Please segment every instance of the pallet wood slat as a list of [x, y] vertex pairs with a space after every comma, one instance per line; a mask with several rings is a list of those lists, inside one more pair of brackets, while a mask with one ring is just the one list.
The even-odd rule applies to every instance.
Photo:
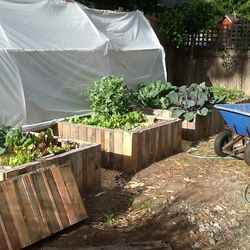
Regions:
[[[101, 158], [101, 165], [107, 168], [121, 170], [128, 173], [138, 171], [146, 167], [152, 163], [172, 154], [180, 151], [181, 137], [181, 120], [169, 118], [169, 120], [163, 119], [159, 119], [158, 123], [141, 128], [135, 129], [130, 131], [126, 131], [118, 129], [108, 129], [96, 127], [95, 126], [71, 124], [67, 122], [60, 122], [58, 128], [59, 136], [63, 138], [71, 138], [78, 134], [79, 137], [73, 139], [83, 140], [91, 142], [100, 143], [102, 151]], [[73, 134], [70, 132], [78, 129], [80, 131]], [[174, 137], [176, 140], [169, 140], [168, 137]], [[80, 137], [84, 135], [88, 136], [86, 138]], [[70, 129], [69, 127], [74, 127], [74, 129]]]
[[[57, 165], [70, 164], [79, 190], [83, 198], [87, 194], [97, 192], [100, 188], [101, 183], [100, 174], [101, 168], [100, 164], [101, 154], [101, 149], [100, 145], [93, 143], [87, 143], [86, 146], [71, 150], [67, 152], [42, 159], [19, 166], [9, 169], [3, 168], [5, 167], [0, 167], [0, 181], [7, 180], [20, 175], [24, 174], [52, 165]], [[70, 125], [65, 127], [67, 128], [63, 128], [65, 132], [72, 131], [75, 136], [80, 134], [76, 131], [82, 126], [78, 126], [78, 128], [71, 129]], [[87, 161], [83, 159], [89, 158], [92, 159]], [[90, 174], [90, 176], [87, 175]]]
[[0, 250], [17, 250], [23, 248], [76, 223], [87, 218], [87, 214], [75, 181], [70, 165], [53, 166], [37, 170], [32, 172], [6, 181], [0, 182]]

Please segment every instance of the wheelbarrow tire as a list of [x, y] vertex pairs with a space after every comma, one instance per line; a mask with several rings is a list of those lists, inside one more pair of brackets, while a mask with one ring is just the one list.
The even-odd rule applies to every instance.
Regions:
[[221, 132], [220, 132], [216, 138], [214, 143], [214, 147], [215, 153], [219, 156], [223, 157], [228, 155], [228, 154], [222, 151], [223, 146], [224, 146], [232, 140], [232, 132], [229, 130], [225, 130]]
[[250, 166], [250, 143], [248, 143], [245, 148], [244, 153], [244, 160], [246, 164]]

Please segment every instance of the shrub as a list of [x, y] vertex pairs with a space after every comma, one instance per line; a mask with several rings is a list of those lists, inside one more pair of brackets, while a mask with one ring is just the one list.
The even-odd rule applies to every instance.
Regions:
[[211, 92], [215, 95], [219, 96], [219, 97], [224, 99], [224, 102], [228, 103], [229, 102], [234, 102], [248, 97], [247, 96], [242, 90], [235, 88], [226, 88], [222, 86], [214, 86], [212, 87], [211, 88]]

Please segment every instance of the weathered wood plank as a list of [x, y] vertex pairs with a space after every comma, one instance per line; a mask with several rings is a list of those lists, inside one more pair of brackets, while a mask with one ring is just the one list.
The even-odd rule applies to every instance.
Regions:
[[[1, 186], [7, 202], [9, 211], [12, 218], [13, 218], [13, 222], [17, 232], [17, 235], [20, 241], [21, 245], [22, 246], [26, 246], [30, 244], [31, 242], [28, 232], [27, 228], [19, 203], [17, 199], [15, 190], [13, 182], [2, 182]], [[2, 217], [4, 218], [3, 214]]]
[[43, 238], [50, 235], [51, 233], [46, 219], [39, 201], [38, 195], [37, 195], [33, 181], [33, 180], [31, 177], [32, 174], [28, 174], [27, 177], [28, 178], [22, 178], [23, 184], [26, 191], [29, 197], [30, 205], [31, 203], [33, 213], [37, 223], [39, 232], [41, 236], [41, 238]]
[[33, 242], [37, 241], [41, 239], [41, 232], [39, 232], [39, 230], [35, 216], [35, 215], [33, 212], [31, 204], [29, 198], [28, 194], [27, 194], [25, 186], [22, 179], [20, 178], [19, 178], [14, 182], [16, 195], [17, 195], [18, 203], [21, 209], [26, 225], [30, 225], [27, 228], [29, 236], [31, 237], [31, 242]]
[[11, 245], [10, 240], [7, 234], [6, 229], [4, 225], [3, 220], [1, 214], [0, 215], [0, 250], [9, 249], [13, 249]]
[[71, 225], [77, 222], [77, 220], [75, 212], [72, 208], [71, 206], [71, 202], [69, 194], [64, 182], [62, 175], [59, 169], [60, 168], [52, 168], [51, 171], [55, 181], [57, 187], [60, 194], [60, 197], [63, 197], [62, 201], [68, 218]]
[[128, 172], [132, 172], [137, 171], [134, 169], [130, 169], [134, 166], [131, 165], [132, 147], [132, 134], [128, 132], [124, 132], [123, 137], [123, 171]]
[[118, 130], [115, 130], [114, 133], [114, 151], [114, 168], [118, 170], [122, 170], [122, 166], [123, 156], [122, 158], [123, 152], [123, 132]]
[[[20, 249], [22, 246], [20, 240], [18, 236], [17, 230], [14, 223], [13, 218], [10, 212], [8, 205], [8, 203], [4, 194], [2, 186], [0, 184], [0, 201], [1, 199], [0, 206], [0, 223], [3, 234], [5, 238], [6, 243], [8, 247], [8, 249]], [[13, 239], [12, 235], [13, 235], [17, 236]]]
[[46, 177], [49, 187], [50, 190], [54, 200], [59, 218], [57, 216], [58, 223], [60, 227], [60, 230], [62, 226], [62, 228], [66, 228], [70, 223], [68, 218], [69, 217], [65, 216], [66, 212], [64, 205], [56, 184], [55, 179], [54, 179], [51, 171], [46, 171], [43, 173], [47, 176]]
[[60, 171], [69, 195], [71, 203], [71, 207], [72, 207], [76, 215], [77, 220], [79, 218], [85, 219], [86, 217], [87, 219], [87, 213], [85, 208], [82, 202], [81, 197], [76, 184], [75, 186], [75, 179], [73, 175], [71, 173], [71, 169], [66, 166], [61, 166], [59, 169]]

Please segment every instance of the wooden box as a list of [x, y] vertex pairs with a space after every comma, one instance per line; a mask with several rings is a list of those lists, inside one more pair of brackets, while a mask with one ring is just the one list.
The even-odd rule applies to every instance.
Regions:
[[109, 129], [92, 126], [73, 124], [66, 122], [60, 122], [58, 125], [58, 132], [60, 137], [65, 138], [72, 138], [91, 142], [100, 143], [102, 151], [101, 164], [104, 167], [112, 169], [121, 170], [128, 173], [138, 171], [146, 167], [152, 163], [161, 160], [181, 150], [181, 121], [178, 119], [170, 119], [166, 120], [161, 119], [156, 123], [148, 126], [128, 131], [117, 129]]
[[79, 148], [71, 150], [70, 151], [48, 157], [43, 157], [38, 160], [18, 166], [12, 168], [4, 166], [0, 167], [0, 181], [8, 180], [14, 177], [31, 172], [38, 169], [45, 167], [54, 165], [58, 166], [59, 165], [70, 164], [74, 176], [79, 190], [82, 197], [87, 194], [95, 192], [99, 190], [101, 183], [101, 170], [100, 165], [101, 161], [101, 148], [99, 144], [93, 143], [89, 143], [81, 142]]
[[[224, 121], [218, 110], [214, 109], [212, 109], [212, 111], [206, 116], [196, 115], [194, 120], [191, 122], [189, 122], [185, 120], [182, 122], [182, 137], [184, 140], [195, 141], [203, 139], [215, 134], [223, 130], [224, 126]], [[157, 109], [153, 109], [147, 108], [149, 109], [142, 109], [142, 111], [149, 115], [153, 115], [166, 118], [167, 119], [171, 117], [171, 111], [167, 110]]]

